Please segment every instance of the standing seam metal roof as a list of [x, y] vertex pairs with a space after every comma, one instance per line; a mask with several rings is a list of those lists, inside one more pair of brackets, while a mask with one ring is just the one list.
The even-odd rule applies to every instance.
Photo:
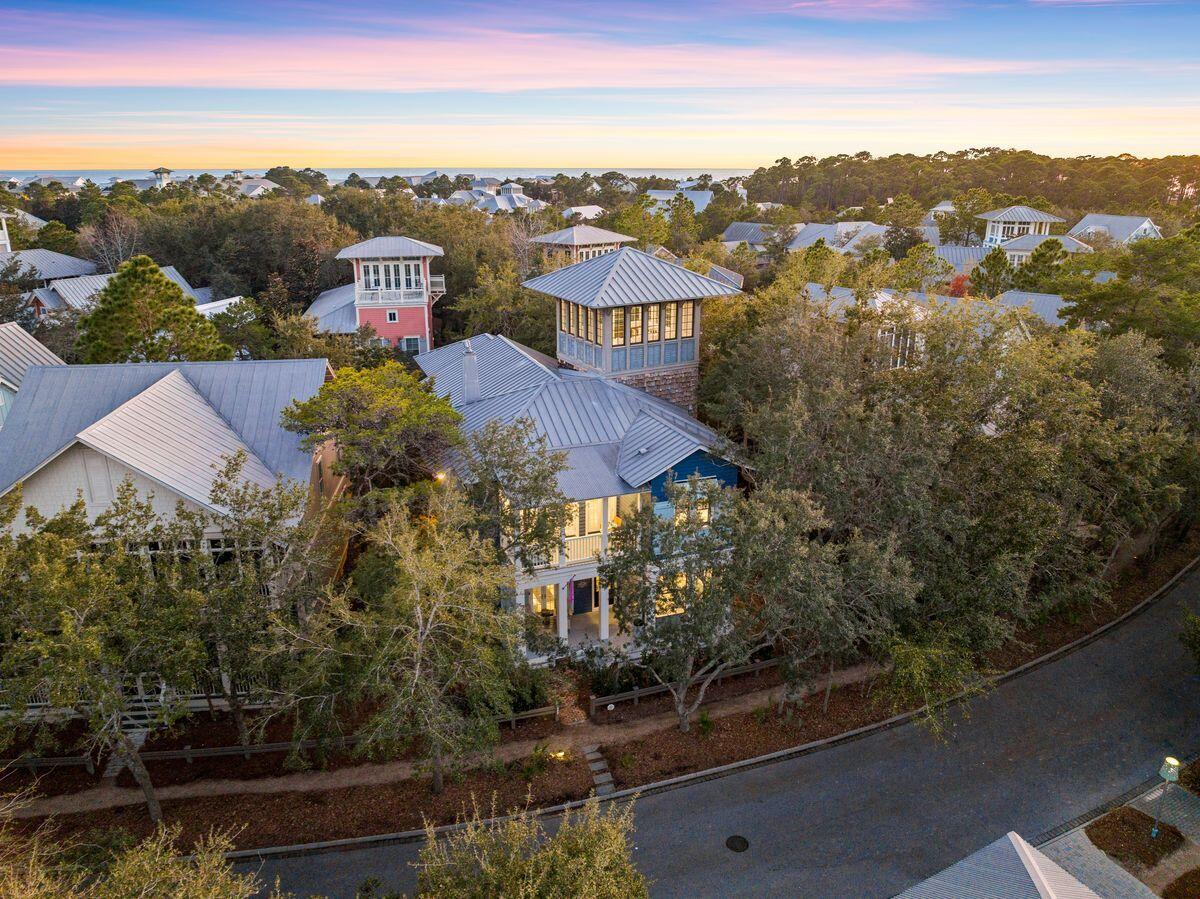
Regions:
[[571, 302], [595, 308], [609, 308], [653, 302], [699, 299], [708, 297], [734, 295], [740, 292], [732, 286], [704, 276], [631, 247], [624, 247], [619, 250], [571, 265], [526, 281], [522, 286]]
[[[54, 291], [63, 302], [75, 309], [86, 309], [115, 275], [115, 273], [103, 273], [55, 280], [50, 283], [50, 289]], [[172, 266], [161, 266], [160, 270], [170, 281], [179, 286], [185, 295], [194, 303], [199, 303], [200, 299], [185, 278]]]
[[1006, 208], [988, 211], [980, 214], [975, 217], [987, 221], [1043, 222], [1062, 223], [1066, 220], [1052, 214], [1023, 205], [1015, 205]]
[[0, 323], [0, 382], [5, 383], [15, 390], [19, 390], [28, 368], [37, 365], [65, 365], [61, 359], [15, 322]]
[[562, 246], [584, 246], [634, 242], [636, 238], [591, 225], [576, 225], [532, 238], [532, 242]]
[[50, 280], [60, 278], [67, 278], [95, 274], [97, 267], [94, 262], [54, 251], [39, 248], [0, 253], [0, 268], [8, 265], [13, 258], [17, 259], [22, 269], [40, 280]]
[[386, 259], [443, 256], [443, 249], [438, 245], [402, 236], [378, 236], [342, 249], [336, 255], [336, 259]]

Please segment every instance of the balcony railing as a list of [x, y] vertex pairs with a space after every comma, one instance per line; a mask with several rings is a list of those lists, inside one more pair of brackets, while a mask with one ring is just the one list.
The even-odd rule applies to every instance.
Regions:
[[602, 535], [597, 534], [588, 536], [568, 538], [564, 540], [566, 564], [572, 564], [591, 561], [602, 551]]
[[356, 305], [386, 305], [390, 306], [403, 305], [423, 305], [427, 302], [428, 296], [423, 286], [413, 288], [397, 289], [388, 290], [384, 289], [361, 289], [356, 293]]

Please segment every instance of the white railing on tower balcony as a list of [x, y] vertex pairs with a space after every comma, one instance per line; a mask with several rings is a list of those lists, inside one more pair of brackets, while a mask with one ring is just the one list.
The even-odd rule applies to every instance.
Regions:
[[428, 295], [423, 285], [400, 289], [387, 289], [359, 288], [356, 301], [360, 305], [370, 305], [374, 304], [383, 305], [422, 305], [427, 301]]

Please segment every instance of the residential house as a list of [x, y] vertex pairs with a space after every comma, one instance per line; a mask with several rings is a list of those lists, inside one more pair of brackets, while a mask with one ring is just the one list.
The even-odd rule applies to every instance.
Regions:
[[277, 183], [265, 178], [245, 178], [235, 184], [236, 190], [240, 196], [250, 199], [259, 199], [284, 188]]
[[873, 242], [881, 243], [886, 235], [887, 227], [873, 222], [859, 221], [845, 221], [828, 224], [814, 223], [798, 226], [795, 234], [788, 246], [789, 251], [793, 252], [814, 246], [818, 241], [839, 253], [848, 254], [862, 251]]
[[544, 201], [529, 197], [522, 192], [504, 192], [509, 185], [504, 185], [499, 195], [487, 195], [476, 202], [474, 208], [487, 214], [521, 212], [536, 212], [547, 208], [548, 204]]
[[140, 191], [155, 189], [163, 189], [172, 183], [172, 170], [161, 166], [152, 170], [150, 178], [130, 179], [125, 180], [116, 179], [109, 185], [109, 189], [117, 183], [125, 183], [131, 185]]
[[1048, 326], [1057, 327], [1066, 324], [1066, 301], [1061, 295], [1015, 290], [1009, 290], [996, 297], [995, 302], [1010, 307], [1027, 309], [1043, 320]]
[[1000, 245], [1011, 263], [1015, 266], [1019, 266], [1027, 262], [1035, 249], [1047, 240], [1058, 240], [1067, 254], [1088, 253], [1094, 252], [1091, 247], [1075, 238], [1067, 235], [1031, 234], [1026, 234], [1007, 241]]
[[[46, 286], [34, 290], [29, 296], [29, 303], [36, 315], [40, 316], [46, 313], [68, 308], [83, 312], [91, 308], [97, 296], [115, 275], [114, 273], [101, 273], [49, 280]], [[203, 301], [180, 272], [172, 266], [159, 267], [163, 275], [178, 286], [194, 305]]]
[[324, 292], [311, 304], [306, 314], [316, 319], [321, 330], [333, 333], [354, 333], [361, 327], [371, 325], [381, 344], [399, 348], [411, 354], [428, 351], [433, 345], [432, 307], [446, 292], [444, 276], [431, 274], [431, 263], [434, 258], [443, 256], [443, 249], [437, 245], [401, 236], [381, 236], [341, 249], [336, 258], [351, 261], [354, 278], [352, 283]]
[[697, 214], [701, 213], [713, 200], [714, 194], [711, 190], [656, 190], [646, 190], [645, 195], [653, 201], [652, 211], [660, 211], [666, 214], [670, 203], [675, 197], [681, 195], [691, 202]]
[[[463, 417], [462, 427], [469, 434], [491, 421], [511, 423], [527, 417], [552, 448], [567, 452], [567, 465], [559, 477], [559, 487], [569, 502], [567, 521], [559, 546], [532, 575], [518, 572], [518, 601], [532, 614], [541, 616], [552, 633], [573, 648], [591, 641], [623, 643], [630, 635], [619, 634], [611, 613], [609, 587], [598, 578], [599, 559], [607, 552], [610, 533], [637, 510], [651, 505], [661, 516], [674, 514], [667, 498], [668, 480], [685, 481], [694, 475], [728, 486], [737, 484], [738, 470], [722, 457], [723, 444], [718, 436], [675, 405], [626, 384], [602, 371], [578, 371], [499, 335], [484, 334], [419, 355], [416, 360], [439, 394], [447, 396]], [[638, 252], [624, 248], [618, 253], [581, 263], [571, 268], [595, 266], [618, 255]], [[627, 289], [637, 286], [618, 271]]]
[[228, 311], [230, 308], [243, 300], [243, 296], [234, 296], [228, 298], [196, 304], [195, 310], [206, 318], [210, 318], [221, 313]]
[[502, 184], [501, 180], [493, 177], [472, 178], [469, 185], [472, 190], [476, 190], [493, 195], [499, 194]]
[[[757, 254], [765, 253], [769, 239], [779, 230], [778, 226], [768, 223], [746, 222], [732, 222], [721, 235], [720, 240], [729, 250], [733, 250], [739, 245], [744, 243]], [[790, 234], [794, 235], [803, 225], [788, 226]]]
[[560, 363], [579, 370], [596, 373], [646, 391], [690, 411], [695, 408], [698, 379], [698, 352], [703, 299], [740, 293], [728, 283], [710, 278], [631, 247], [626, 247], [531, 279], [524, 286], [557, 299], [557, 353]]
[[1048, 235], [1052, 224], [1064, 223], [1065, 220], [1052, 214], [1023, 205], [1016, 205], [983, 213], [976, 217], [987, 223], [984, 239], [984, 244], [989, 247], [998, 246], [1015, 238], [1027, 235]]
[[[5, 220], [11, 219], [28, 229], [36, 231], [47, 225], [47, 221], [19, 208], [0, 209], [0, 227], [5, 226]], [[5, 243], [0, 249], [6, 252], [10, 250], [12, 245]]]
[[550, 233], [533, 237], [532, 242], [541, 244], [547, 256], [559, 252], [568, 254], [572, 263], [579, 262], [612, 252], [620, 248], [621, 244], [635, 242], [636, 238], [590, 225], [575, 225]]
[[313, 193], [306, 197], [304, 201], [306, 204], [320, 206], [324, 203], [324, 197], [318, 193]]
[[953, 267], [956, 275], [969, 275], [988, 253], [991, 248], [982, 246], [970, 246], [944, 245], [939, 243], [934, 245], [937, 258]]
[[1162, 239], [1162, 234], [1160, 229], [1149, 217], [1088, 213], [1067, 233], [1072, 237], [1078, 238], [1085, 241], [1090, 238], [1104, 236], [1115, 243], [1127, 245], [1142, 239]]
[[[895, 899], [1101, 899], [1100, 896], [1014, 832], [1010, 832], [940, 872], [903, 892]], [[1130, 883], [1138, 884], [1131, 876]]]
[[0, 268], [4, 268], [16, 261], [23, 274], [34, 279], [38, 287], [45, 287], [55, 280], [90, 275], [96, 272], [97, 267], [94, 262], [54, 251], [39, 248], [34, 249], [0, 252]]
[[724, 283], [739, 290], [743, 288], [745, 279], [743, 275], [735, 271], [715, 263], [711, 263], [709, 268], [706, 274], [708, 278]]
[[[0, 436], [0, 496], [21, 485], [23, 504], [50, 516], [81, 498], [91, 519], [110, 508], [120, 484], [127, 479], [159, 514], [172, 515], [178, 502], [191, 509], [222, 513], [209, 496], [220, 466], [239, 450], [247, 456], [242, 478], [265, 489], [281, 480], [308, 486], [314, 497], [335, 495], [342, 487], [330, 472], [333, 447], [304, 451], [300, 436], [281, 427], [281, 412], [294, 402], [310, 399], [331, 374], [325, 359], [301, 360], [93, 365], [41, 365], [28, 368]], [[219, 541], [219, 528], [207, 536]], [[17, 530], [24, 529], [24, 518], [17, 519]]]
[[588, 205], [574, 206], [565, 208], [562, 214], [564, 219], [570, 220], [576, 217], [583, 220], [589, 220], [597, 218], [605, 213], [605, 209], [599, 205], [590, 204]]
[[955, 214], [956, 208], [953, 202], [948, 200], [943, 200], [927, 212], [921, 223], [923, 225], [936, 225], [939, 219], [945, 216]]
[[4, 426], [6, 419], [28, 370], [34, 365], [64, 365], [63, 361], [15, 322], [0, 323], [0, 429]]
[[53, 176], [33, 176], [19, 181], [12, 189], [18, 191], [32, 186], [51, 187], [57, 185], [72, 193], [76, 193], [86, 185], [88, 179], [82, 176], [55, 175]]

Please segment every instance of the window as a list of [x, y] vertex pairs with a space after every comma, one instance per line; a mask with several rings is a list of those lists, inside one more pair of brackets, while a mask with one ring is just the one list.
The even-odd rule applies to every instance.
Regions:
[[660, 338], [660, 307], [657, 304], [646, 306], [646, 333], [648, 341], [658, 341]]
[[629, 328], [630, 334], [629, 338], [631, 345], [643, 342], [642, 314], [642, 306], [632, 306], [628, 308], [629, 320]]
[[565, 332], [567, 331], [569, 311], [568, 310], [568, 303], [564, 300], [559, 300], [559, 330]]
[[694, 305], [692, 301], [684, 301], [680, 307], [680, 326], [682, 338], [690, 338], [694, 336]]
[[574, 304], [570, 304], [570, 323], [569, 332], [574, 336], [578, 336], [578, 306]]
[[364, 264], [363, 271], [364, 288], [374, 290], [380, 289], [381, 283], [381, 266], [377, 264]]
[[663, 338], [667, 340], [673, 340], [677, 338], [677, 304], [673, 302], [662, 304], [662, 324]]
[[566, 507], [566, 520], [564, 526], [564, 535], [567, 537], [573, 537], [580, 536], [580, 504], [576, 503], [569, 503]]
[[587, 309], [586, 312], [586, 318], [587, 328], [586, 339], [590, 342], [595, 342], [595, 310]]
[[397, 310], [387, 310], [387, 322], [394, 323], [398, 321], [398, 314]]
[[[403, 262], [404, 282], [404, 288], [410, 290], [423, 288], [421, 266], [421, 262]], [[399, 271], [397, 274], [397, 287], [399, 287]]]
[[615, 308], [612, 313], [612, 346], [617, 347], [625, 346], [625, 310], [622, 308]]
[[384, 278], [383, 283], [385, 289], [389, 291], [393, 289], [393, 266], [390, 264], [386, 264], [382, 266]]
[[601, 529], [602, 507], [602, 499], [591, 499], [583, 503], [584, 509], [584, 521], [586, 533], [590, 535], [600, 533]]
[[410, 355], [416, 355], [420, 350], [420, 339], [417, 337], [405, 337], [403, 340], [403, 348], [406, 353]]
[[699, 478], [693, 491], [691, 481], [683, 481], [677, 482], [685, 487], [687, 495], [683, 500], [683, 508], [676, 508], [675, 516], [677, 522], [682, 522], [690, 511], [696, 521], [706, 523], [710, 520], [711, 512], [708, 500], [707, 492], [719, 485], [715, 477]]

